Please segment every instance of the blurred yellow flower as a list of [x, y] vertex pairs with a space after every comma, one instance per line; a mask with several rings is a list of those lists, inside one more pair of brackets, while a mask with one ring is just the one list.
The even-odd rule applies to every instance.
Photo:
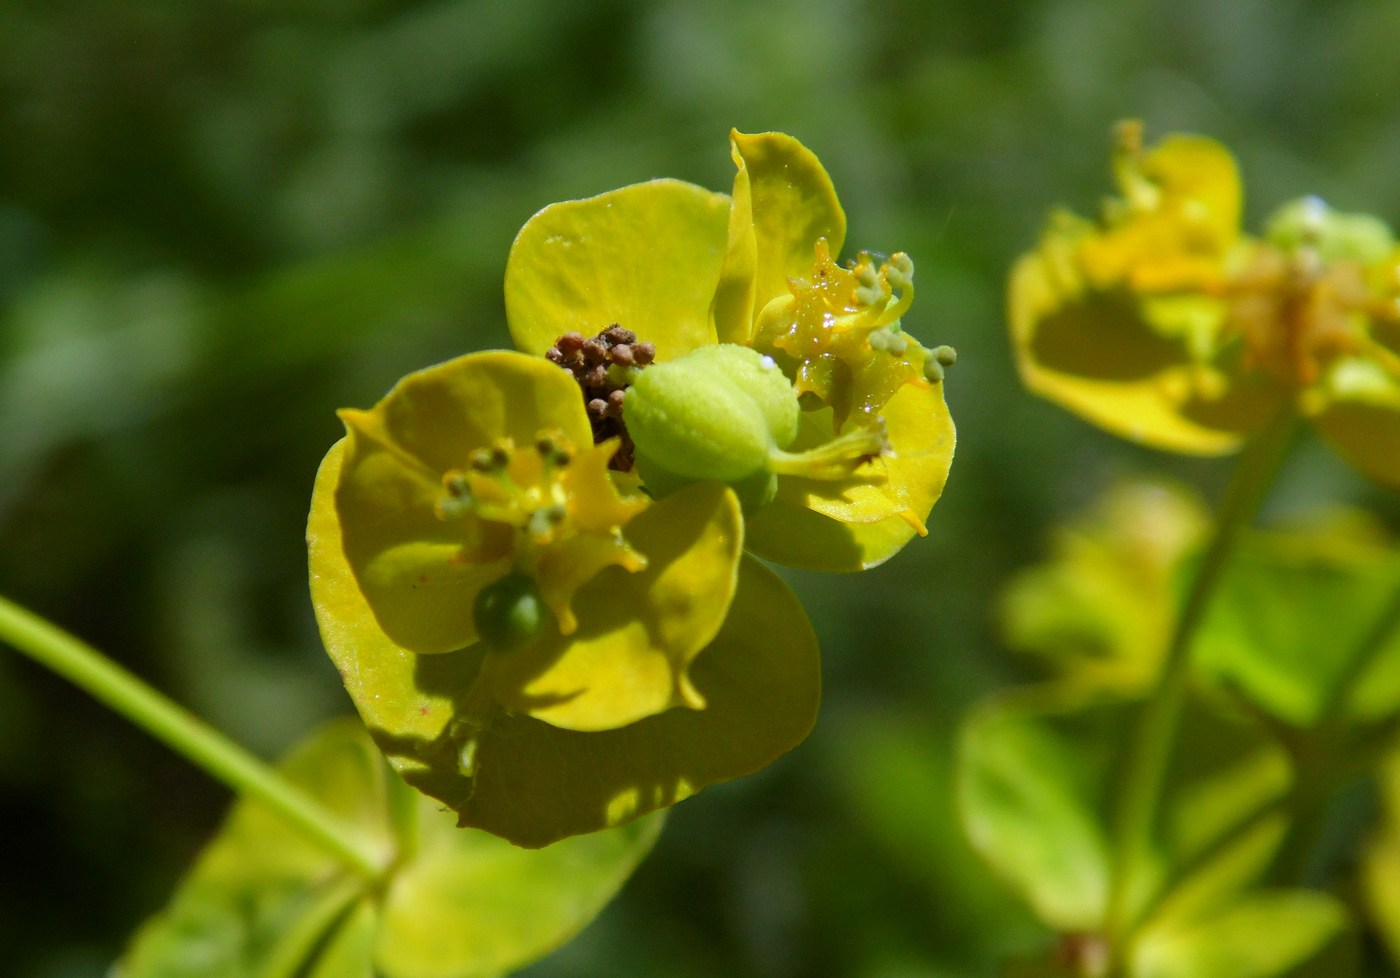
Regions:
[[1229, 453], [1284, 412], [1302, 414], [1357, 469], [1383, 483], [1400, 486], [1400, 253], [1388, 228], [1373, 217], [1335, 213], [1315, 197], [1297, 201], [1277, 211], [1261, 240], [1240, 232], [1241, 190], [1235, 161], [1222, 145], [1199, 136], [1173, 135], [1144, 148], [1138, 122], [1119, 126], [1113, 169], [1119, 192], [1096, 223], [1063, 212], [1054, 216], [1038, 247], [1015, 264], [1009, 285], [1009, 315], [1020, 371], [1028, 387], [1116, 434], [1159, 448], [1194, 454]]
[[[812, 153], [786, 134], [734, 135], [730, 145], [738, 169], [731, 197], [673, 180], [657, 180], [546, 208], [524, 225], [513, 246], [506, 274], [506, 313], [517, 347], [570, 368], [583, 389], [598, 437], [626, 433], [626, 390], [648, 365], [687, 361], [665, 381], [694, 386], [690, 397], [647, 392], [649, 409], [664, 398], [666, 417], [697, 433], [692, 443], [644, 446], [640, 477], [657, 496], [710, 470], [731, 473], [746, 508], [746, 545], [754, 554], [783, 563], [828, 570], [855, 570], [879, 564], [924, 530], [924, 521], [945, 484], [955, 436], [942, 394], [943, 369], [954, 360], [951, 348], [926, 349], [901, 329], [901, 319], [913, 299], [913, 263], [902, 253], [882, 262], [865, 253], [845, 267], [832, 260], [844, 239], [845, 219], [828, 176]], [[700, 459], [712, 432], [755, 431], [735, 452], [748, 463], [705, 468]], [[800, 408], [796, 430], [788, 431], [777, 396], [761, 372], [769, 362], [779, 368]], [[728, 424], [702, 415], [712, 407], [737, 405], [751, 399], [763, 422]], [[765, 360], [695, 355], [714, 344], [749, 347]], [[694, 472], [673, 471], [678, 458], [691, 458]], [[626, 443], [618, 458], [629, 468], [633, 450]], [[657, 465], [656, 455], [665, 455], [673, 465]]]

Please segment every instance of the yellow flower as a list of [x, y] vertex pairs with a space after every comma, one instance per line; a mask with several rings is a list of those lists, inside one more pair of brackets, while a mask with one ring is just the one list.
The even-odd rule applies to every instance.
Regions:
[[[685, 360], [686, 368], [664, 373], [666, 416], [694, 415], [694, 431], [736, 431], [707, 413], [722, 374], [726, 407], [752, 397], [765, 400], [744, 375], [768, 392], [754, 365], [694, 355], [715, 344], [749, 347], [781, 369], [802, 409], [790, 437], [770, 412], [762, 418], [772, 438], [760, 448], [751, 437], [736, 451], [749, 460], [722, 475], [740, 489], [746, 508], [746, 545], [754, 554], [783, 563], [828, 570], [855, 570], [879, 564], [924, 530], [924, 521], [944, 486], [955, 438], [942, 393], [943, 368], [953, 360], [951, 348], [926, 349], [900, 328], [912, 298], [912, 262], [901, 253], [882, 263], [866, 253], [844, 267], [831, 259], [844, 239], [845, 219], [829, 178], [815, 156], [788, 135], [734, 135], [731, 150], [738, 169], [731, 197], [675, 180], [657, 180], [546, 208], [525, 224], [512, 249], [506, 277], [506, 313], [517, 347], [570, 367], [585, 389], [598, 436], [626, 429], [626, 391], [647, 364], [633, 364], [634, 351], [662, 366]], [[650, 472], [644, 444], [640, 477], [656, 496], [701, 475], [674, 471], [674, 461], [703, 444], [699, 433], [691, 443], [653, 445]], [[616, 344], [626, 348], [621, 363], [610, 356]]]
[[1054, 217], [1038, 248], [1020, 259], [1010, 275], [1009, 314], [1021, 374], [1028, 387], [1116, 434], [1159, 448], [1194, 454], [1228, 453], [1285, 411], [1304, 415], [1358, 470], [1383, 483], [1400, 486], [1400, 254], [1387, 227], [1369, 216], [1337, 214], [1313, 197], [1295, 202], [1278, 211], [1260, 240], [1240, 231], [1241, 189], [1235, 161], [1222, 145], [1202, 137], [1172, 134], [1153, 147], [1143, 147], [1139, 123], [1120, 124], [1113, 168], [1120, 196], [1109, 201], [1097, 223], [1062, 212]]
[[348, 434], [327, 455], [313, 493], [309, 538], [313, 600], [325, 643], [366, 723], [407, 780], [457, 809], [463, 820], [529, 846], [614, 825], [673, 803], [706, 785], [759, 769], [804, 738], [815, 713], [819, 684], [815, 639], [794, 597], [768, 572], [741, 554], [742, 522], [735, 494], [720, 483], [699, 483], [656, 503], [623, 487], [607, 466], [618, 442], [596, 443], [575, 382], [543, 359], [510, 351], [468, 355], [408, 376], [370, 411], [342, 411]]

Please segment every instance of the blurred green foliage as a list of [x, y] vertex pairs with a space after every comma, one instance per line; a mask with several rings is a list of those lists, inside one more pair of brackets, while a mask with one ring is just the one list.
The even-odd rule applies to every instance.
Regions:
[[[1400, 221], [1397, 6], [1368, 0], [918, 2], [911, 0], [481, 2], [9, 0], [0, 12], [0, 591], [74, 630], [255, 749], [270, 755], [348, 705], [310, 619], [302, 536], [314, 467], [339, 432], [334, 407], [372, 404], [402, 373], [471, 349], [506, 345], [500, 281], [514, 231], [543, 204], [663, 175], [728, 186], [727, 129], [784, 129], [818, 153], [841, 189], [854, 248], [909, 251], [918, 266], [919, 298], [906, 325], [926, 341], [959, 348], [946, 390], [959, 431], [959, 453], [928, 538], [861, 578], [788, 575], [810, 610], [825, 653], [826, 701], [813, 738], [775, 768], [677, 807], [657, 848], [618, 900], [577, 942], [526, 972], [536, 978], [613, 974], [894, 977], [991, 975], [999, 959], [1050, 939], [974, 858], [953, 817], [952, 737], [969, 703], [1025, 668], [1001, 651], [991, 620], [1001, 582], [1042, 555], [1043, 530], [1126, 471], [1162, 470], [1217, 490], [1226, 463], [1167, 459], [1123, 446], [1021, 392], [1012, 370], [1002, 311], [1004, 273], [1057, 201], [1088, 210], [1101, 190], [1108, 125], [1126, 115], [1145, 119], [1151, 132], [1204, 131], [1230, 145], [1251, 177], [1248, 224], [1300, 192]], [[117, 718], [26, 662], [0, 653], [0, 813], [10, 854], [0, 890], [0, 945], [8, 973], [53, 978], [101, 973], [140, 920], [159, 908], [229, 801], [221, 789]], [[1272, 507], [1285, 512], [1324, 500], [1362, 505], [1400, 526], [1398, 505], [1307, 443], [1286, 469]]]
[[317, 978], [381, 975], [385, 978], [495, 978], [560, 946], [591, 920], [613, 896], [654, 843], [665, 817], [657, 814], [616, 829], [579, 836], [541, 850], [525, 850], [482, 832], [460, 829], [452, 813], [393, 774], [360, 720], [348, 717], [325, 724], [303, 739], [280, 765], [281, 773], [331, 810], [376, 854], [376, 865], [390, 867], [385, 879], [355, 872], [291, 827], [261, 800], [241, 799], [163, 911], [142, 925], [113, 978], [237, 978], [291, 974]]

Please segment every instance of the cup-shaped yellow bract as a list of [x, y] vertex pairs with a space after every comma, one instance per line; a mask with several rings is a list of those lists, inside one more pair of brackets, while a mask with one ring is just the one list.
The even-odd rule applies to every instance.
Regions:
[[[525, 225], [512, 248], [506, 276], [506, 312], [517, 347], [542, 355], [567, 331], [590, 337], [617, 325], [653, 346], [659, 364], [716, 343], [746, 346], [774, 360], [801, 399], [801, 419], [787, 458], [772, 461], [776, 492], [746, 493], [746, 546], [756, 554], [779, 562], [827, 570], [858, 570], [886, 560], [917, 533], [944, 487], [955, 437], [942, 392], [943, 368], [953, 361], [950, 348], [927, 349], [901, 330], [901, 320], [912, 300], [912, 262], [902, 254], [882, 263], [864, 253], [846, 266], [834, 262], [845, 235], [845, 219], [828, 175], [811, 152], [786, 134], [732, 135], [732, 154], [738, 168], [731, 197], [677, 181], [659, 180], [545, 208]], [[849, 448], [847, 466], [828, 463]]]
[[1384, 483], [1400, 483], [1400, 258], [1388, 228], [1372, 217], [1335, 213], [1313, 197], [1282, 207], [1261, 239], [1240, 232], [1241, 184], [1234, 159], [1222, 145], [1199, 136], [1169, 135], [1151, 148], [1142, 145], [1140, 124], [1120, 124], [1113, 168], [1119, 195], [1108, 202], [1098, 222], [1061, 212], [1053, 218], [1038, 247], [1016, 263], [1009, 282], [1009, 316], [1020, 372], [1028, 387], [1113, 433], [1161, 449], [1204, 455], [1228, 453], [1283, 413], [1302, 414], [1360, 471]]
[[[332, 491], [313, 496], [313, 508], [332, 507], [340, 525], [345, 559], [379, 627], [392, 642], [419, 655], [464, 649], [479, 639], [482, 592], [503, 580], [532, 582], [549, 613], [534, 634], [493, 656], [489, 670], [494, 702], [561, 727], [583, 730], [611, 729], [680, 705], [701, 705], [685, 674], [691, 661], [718, 632], [733, 595], [743, 530], [733, 495], [719, 492], [650, 504], [643, 496], [621, 496], [605, 469], [613, 444], [595, 446], [577, 389], [567, 375], [540, 359], [503, 351], [465, 356], [405, 377], [373, 410], [341, 412], [347, 428], [340, 474]], [[612, 566], [621, 570], [579, 602], [578, 593]]]
[[625, 491], [627, 480], [607, 468], [616, 440], [596, 444], [574, 378], [542, 358], [512, 351], [471, 354], [408, 376], [371, 410], [341, 412], [348, 432], [323, 461], [313, 494], [308, 531], [312, 595], [323, 640], [370, 732], [406, 780], [458, 811], [462, 821], [530, 846], [615, 825], [676, 802], [708, 784], [757, 771], [804, 738], [814, 720], [820, 685], [816, 642], [802, 610], [784, 584], [742, 554], [743, 522], [734, 491], [715, 481], [688, 486], [659, 501]]

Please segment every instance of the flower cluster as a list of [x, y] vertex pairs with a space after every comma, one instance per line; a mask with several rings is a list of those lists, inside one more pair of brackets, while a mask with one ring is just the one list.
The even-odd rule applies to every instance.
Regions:
[[1119, 192], [1096, 223], [1063, 212], [1053, 218], [1037, 249], [1021, 258], [1012, 272], [1009, 294], [1011, 326], [1022, 376], [1029, 387], [1114, 433], [1163, 449], [1198, 454], [1227, 453], [1283, 415], [1302, 415], [1356, 468], [1379, 482], [1400, 486], [1400, 252], [1389, 229], [1371, 216], [1336, 213], [1315, 197], [1284, 205], [1269, 222], [1261, 239], [1240, 230], [1241, 189], [1235, 161], [1224, 147], [1204, 137], [1171, 134], [1152, 147], [1142, 145], [1140, 124], [1121, 123], [1112, 166]]
[[946, 480], [955, 439], [941, 390], [951, 348], [925, 348], [900, 328], [913, 297], [913, 263], [903, 254], [836, 264], [846, 222], [826, 173], [812, 154], [787, 135], [732, 136], [737, 175], [731, 197], [673, 180], [658, 180], [546, 208], [525, 224], [510, 253], [505, 284], [509, 329], [520, 351], [471, 354], [406, 377], [373, 409], [342, 411], [347, 433], [325, 459], [314, 491], [309, 532], [313, 597], [326, 645], [377, 742], [408, 781], [454, 808], [463, 820], [529, 846], [612, 825], [676, 802], [706, 785], [757, 770], [802, 740], [814, 719], [820, 684], [816, 640], [796, 598], [749, 553], [797, 566], [852, 572], [884, 561], [919, 533]]

